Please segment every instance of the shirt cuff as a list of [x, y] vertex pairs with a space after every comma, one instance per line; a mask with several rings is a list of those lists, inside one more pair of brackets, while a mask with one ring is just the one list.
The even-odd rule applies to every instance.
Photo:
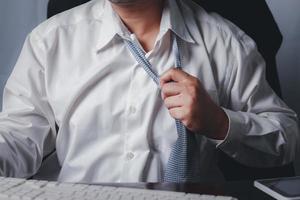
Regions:
[[229, 110], [225, 108], [222, 108], [226, 114], [229, 120], [229, 125], [227, 133], [225, 138], [221, 142], [217, 144], [217, 148], [219, 148], [225, 151], [226, 152], [230, 153], [230, 154], [235, 152], [239, 145], [241, 140], [242, 140], [245, 122], [243, 116], [242, 118], [241, 113]]
[[209, 138], [207, 136], [207, 139], [217, 147], [221, 144], [224, 140], [215, 139]]

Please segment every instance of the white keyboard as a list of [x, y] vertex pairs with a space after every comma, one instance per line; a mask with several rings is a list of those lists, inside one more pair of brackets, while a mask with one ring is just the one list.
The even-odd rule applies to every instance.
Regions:
[[176, 192], [153, 190], [140, 189], [94, 185], [65, 183], [42, 181], [0, 177], [0, 200], [236, 200], [235, 198], [222, 196], [191, 194]]

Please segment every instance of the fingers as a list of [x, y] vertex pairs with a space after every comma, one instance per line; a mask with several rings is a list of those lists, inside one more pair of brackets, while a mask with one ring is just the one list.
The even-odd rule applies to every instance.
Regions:
[[185, 80], [189, 77], [189, 76], [190, 75], [185, 72], [181, 70], [176, 68], [174, 68], [167, 70], [160, 78], [160, 85], [161, 87], [165, 84], [169, 82], [173, 82], [171, 81], [177, 82], [181, 82]]
[[162, 98], [163, 100], [167, 98], [167, 97], [174, 96], [180, 94], [182, 90], [182, 86], [179, 84], [175, 82], [168, 82], [170, 83], [166, 83], [162, 86], [161, 90], [163, 91], [161, 92]]
[[185, 126], [188, 128], [191, 128], [191, 122], [188, 118], [188, 114], [184, 108], [182, 107], [176, 107], [171, 109], [170, 108], [169, 112], [171, 116], [175, 119], [180, 120], [183, 124]]
[[180, 107], [184, 105], [184, 101], [182, 97], [182, 95], [177, 95], [175, 96], [171, 96], [167, 98], [165, 98], [164, 103], [165, 105], [169, 110], [173, 108]]
[[203, 103], [206, 97], [205, 92], [198, 78], [188, 74], [182, 70], [173, 68], [164, 73], [160, 78], [161, 93], [165, 105], [168, 109], [171, 116], [176, 119], [181, 121], [187, 128], [194, 131], [195, 130], [201, 129], [202, 121], [202, 117], [201, 113], [204, 107], [208, 106]]
[[170, 109], [169, 110], [170, 115], [175, 119], [182, 120], [183, 120], [185, 115], [184, 110], [182, 107], [175, 107]]

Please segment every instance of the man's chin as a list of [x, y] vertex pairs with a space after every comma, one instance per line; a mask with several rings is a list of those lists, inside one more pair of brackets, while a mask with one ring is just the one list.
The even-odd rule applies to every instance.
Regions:
[[116, 5], [124, 5], [122, 6], [130, 5], [134, 4], [140, 1], [141, 0], [131, 0], [125, 1], [127, 0], [122, 1], [122, 0], [121, 1], [115, 0], [116, 1], [112, 0], [109, 0], [110, 2]]

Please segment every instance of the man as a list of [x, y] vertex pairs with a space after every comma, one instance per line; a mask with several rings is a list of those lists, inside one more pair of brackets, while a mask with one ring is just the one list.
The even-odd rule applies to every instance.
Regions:
[[[252, 40], [232, 24], [216, 15], [210, 15], [191, 1], [175, 0], [96, 0], [57, 16], [39, 26], [28, 37], [16, 66], [5, 88], [3, 111], [0, 118], [1, 141], [0, 146], [1, 174], [22, 177], [32, 176], [38, 169], [43, 157], [56, 148], [61, 168], [59, 181], [114, 182], [159, 181], [163, 180], [172, 152], [172, 147], [178, 138], [174, 119], [183, 124], [191, 135], [196, 137], [196, 146], [192, 152], [197, 152], [192, 173], [200, 177], [199, 181], [223, 180], [217, 168], [215, 157], [217, 147], [241, 163], [251, 166], [263, 167], [276, 166], [293, 161], [298, 131], [296, 115], [275, 95], [266, 82], [264, 75], [264, 63]], [[148, 61], [152, 67], [148, 70], [142, 65]], [[152, 77], [150, 71], [160, 76], [155, 83], [156, 76]], [[182, 69], [174, 69], [179, 62]], [[56, 133], [56, 124], [60, 131]]]

